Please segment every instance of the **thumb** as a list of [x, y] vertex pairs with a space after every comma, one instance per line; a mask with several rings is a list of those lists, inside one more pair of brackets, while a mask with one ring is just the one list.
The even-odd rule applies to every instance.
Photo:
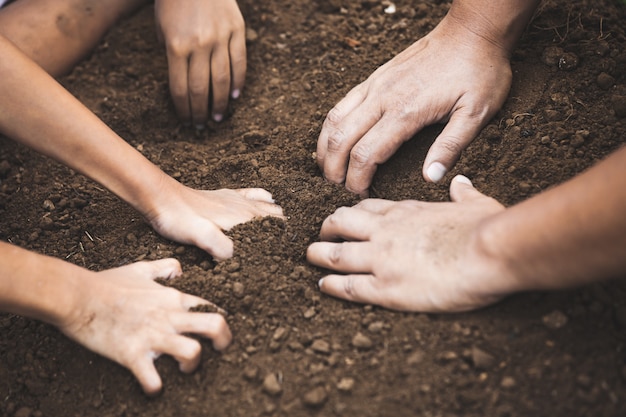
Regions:
[[434, 142], [430, 148], [424, 162], [423, 171], [423, 176], [428, 181], [438, 183], [455, 164], [459, 158], [462, 152], [472, 141], [480, 131], [482, 127], [482, 122], [473, 117], [468, 117], [457, 110], [450, 118], [448, 123]]
[[475, 189], [471, 181], [466, 177], [462, 175], [457, 175], [452, 179], [450, 186], [450, 196], [452, 201], [457, 202], [463, 202], [470, 201], [477, 198], [483, 198], [484, 195]]

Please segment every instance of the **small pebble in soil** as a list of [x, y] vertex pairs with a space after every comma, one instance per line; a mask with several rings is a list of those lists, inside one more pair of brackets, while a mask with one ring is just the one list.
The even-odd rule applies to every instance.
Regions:
[[501, 387], [509, 389], [510, 388], [512, 388], [516, 386], [516, 382], [515, 379], [509, 376], [505, 376], [501, 381]]
[[558, 329], [564, 327], [568, 322], [568, 318], [562, 311], [556, 310], [546, 315], [542, 318], [542, 322], [543, 322], [545, 326], [551, 329]]
[[360, 332], [358, 332], [352, 339], [352, 345], [357, 348], [360, 349], [370, 349], [373, 345], [373, 343], [371, 339], [365, 335]]
[[605, 72], [601, 72], [598, 76], [596, 81], [598, 85], [601, 89], [606, 90], [610, 89], [615, 83], [615, 78]]
[[337, 384], [337, 389], [340, 391], [345, 392], [351, 392], [355, 384], [355, 382], [354, 378], [346, 377], [344, 377], [340, 379], [340, 380]]
[[279, 396], [282, 392], [282, 387], [278, 380], [276, 374], [270, 372], [264, 379], [262, 387], [264, 392], [268, 394], [274, 396]]
[[288, 329], [284, 327], [278, 327], [274, 332], [272, 339], [276, 341], [279, 341], [285, 338], [285, 337], [288, 333]]
[[259, 371], [257, 367], [253, 365], [250, 365], [246, 366], [243, 372], [243, 375], [245, 379], [250, 381], [254, 380], [258, 377], [258, 373]]
[[312, 343], [311, 348], [314, 352], [324, 354], [328, 354], [331, 352], [330, 345], [327, 341], [321, 339], [317, 339]]
[[567, 71], [571, 71], [578, 67], [579, 59], [577, 55], [573, 53], [564, 53], [559, 59], [558, 66], [560, 70]]
[[616, 117], [621, 118], [622, 118], [626, 117], [626, 96], [622, 95], [614, 95], [611, 99], [611, 101]]
[[493, 367], [495, 360], [494, 356], [474, 346], [471, 350], [471, 360], [474, 368], [482, 370], [487, 370]]
[[304, 404], [310, 407], [318, 407], [322, 405], [327, 401], [328, 395], [324, 387], [319, 386], [304, 394], [302, 399]]

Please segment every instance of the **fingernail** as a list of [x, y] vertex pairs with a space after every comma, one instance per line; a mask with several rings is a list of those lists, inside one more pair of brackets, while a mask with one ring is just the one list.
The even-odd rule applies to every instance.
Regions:
[[240, 94], [240, 90], [238, 89], [236, 89], [231, 92], [231, 96], [234, 100], [235, 99], [239, 98]]
[[473, 185], [470, 179], [463, 175], [458, 175], [454, 177], [454, 181], [455, 181], [472, 186], [474, 186]]
[[196, 130], [201, 131], [205, 129], [205, 125], [203, 124], [196, 124], [195, 126]]
[[214, 114], [213, 116], [213, 120], [217, 122], [221, 122], [223, 119], [223, 115], [219, 114]]
[[445, 175], [447, 171], [443, 164], [442, 164], [438, 162], [434, 162], [428, 167], [427, 171], [427, 175], [431, 181], [435, 182], [435, 183], [440, 181]]
[[324, 278], [321, 278], [318, 282], [318, 287], [321, 288], [323, 284]]

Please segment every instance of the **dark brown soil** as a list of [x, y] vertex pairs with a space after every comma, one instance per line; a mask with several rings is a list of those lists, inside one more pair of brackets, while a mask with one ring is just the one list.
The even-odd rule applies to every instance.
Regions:
[[[4, 138], [0, 142], [0, 233], [3, 240], [97, 270], [141, 260], [174, 256], [182, 262], [185, 275], [171, 285], [212, 300], [228, 310], [235, 343], [223, 354], [215, 353], [206, 340], [200, 369], [192, 375], [180, 374], [174, 360], [165, 356], [156, 361], [166, 388], [157, 398], [147, 398], [127, 370], [71, 342], [52, 327], [20, 317], [0, 314], [0, 416], [329, 416], [623, 416], [626, 412], [626, 286], [618, 281], [567, 292], [517, 295], [483, 311], [453, 315], [404, 314], [335, 300], [318, 292], [317, 282], [324, 272], [306, 263], [305, 249], [316, 237], [323, 218], [340, 205], [352, 205], [358, 199], [322, 178], [312, 156], [324, 116], [341, 97], [379, 66], [432, 29], [445, 14], [450, 2], [398, 0], [396, 14], [384, 14], [385, 3], [373, 0], [243, 0], [239, 3], [248, 25], [249, 72], [243, 97], [233, 105], [228, 120], [201, 133], [180, 127], [169, 99], [165, 53], [157, 42], [150, 7], [115, 27], [92, 55], [61, 82], [131, 144], [181, 182], [197, 188], [262, 187], [270, 190], [289, 217], [287, 221], [265, 219], [238, 226], [229, 233], [235, 241], [235, 257], [218, 265], [197, 248], [181, 246], [158, 236], [133, 210], [93, 182]], [[455, 171], [468, 175], [480, 190], [511, 205], [576, 175], [621, 145], [626, 140], [626, 7], [616, 0], [578, 1], [555, 0], [542, 7], [525, 34], [513, 59], [514, 85], [505, 106], [463, 156]], [[440, 127], [431, 127], [420, 133], [377, 172], [373, 194], [388, 199], [447, 200], [447, 184], [429, 185], [421, 177], [422, 158]], [[360, 347], [354, 347], [353, 337], [366, 336]], [[54, 210], [44, 207], [46, 200], [54, 202]]]

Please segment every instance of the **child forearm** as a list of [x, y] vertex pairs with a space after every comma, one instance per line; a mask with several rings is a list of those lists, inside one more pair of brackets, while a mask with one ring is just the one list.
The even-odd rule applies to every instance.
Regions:
[[74, 301], [79, 294], [78, 288], [84, 280], [86, 274], [92, 273], [70, 263], [28, 251], [7, 243], [0, 242], [0, 310], [33, 318], [58, 326], [68, 318], [73, 308]]
[[158, 195], [162, 186], [175, 182], [118, 136], [91, 112], [51, 77], [4, 38], [0, 37], [0, 98], [0, 132], [32, 148], [65, 164], [100, 183], [144, 214], [154, 209], [153, 197]]

